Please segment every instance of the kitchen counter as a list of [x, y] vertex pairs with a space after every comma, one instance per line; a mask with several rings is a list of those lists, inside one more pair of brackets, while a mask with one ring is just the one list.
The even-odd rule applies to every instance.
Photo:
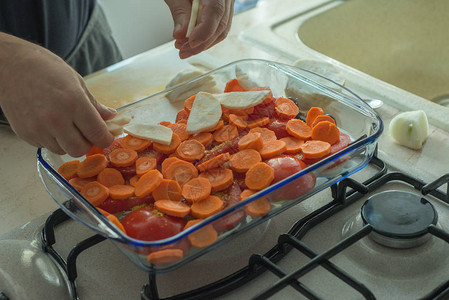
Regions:
[[[290, 7], [311, 1], [297, 0], [261, 0], [255, 8], [235, 16], [230, 34], [227, 39], [213, 48], [193, 58], [183, 61], [178, 58], [172, 42], [165, 44], [91, 75], [86, 78], [89, 89], [103, 103], [116, 108], [161, 90], [167, 81], [179, 71], [192, 66], [207, 70], [235, 60], [250, 58], [266, 59], [292, 64], [292, 61], [274, 52], [266, 51], [241, 39], [240, 32], [278, 14], [285, 13]], [[58, 207], [43, 187], [36, 168], [36, 149], [15, 136], [11, 129], [5, 126], [0, 127], [0, 235], [54, 210]], [[422, 150], [414, 151], [395, 144], [388, 134], [388, 125], [391, 118], [400, 111], [386, 104], [377, 110], [385, 124], [385, 130], [379, 141], [380, 156], [395, 168], [414, 174], [424, 180], [431, 180], [446, 173], [449, 165], [447, 150], [449, 143], [449, 133], [431, 125], [428, 138]], [[369, 96], [365, 91], [363, 96]]]

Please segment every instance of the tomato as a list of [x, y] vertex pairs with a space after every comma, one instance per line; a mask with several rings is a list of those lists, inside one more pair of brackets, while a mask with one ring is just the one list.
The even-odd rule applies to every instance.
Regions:
[[[335, 143], [336, 144], [331, 145], [331, 148], [330, 153], [323, 157], [318, 159], [311, 159], [303, 158], [302, 161], [308, 165], [311, 165], [329, 156], [334, 154], [348, 146], [351, 140], [351, 139], [347, 134], [340, 132], [340, 138], [339, 142]], [[346, 160], [338, 162], [341, 163]]]
[[[273, 195], [276, 200], [291, 200], [295, 199], [308, 192], [315, 186], [316, 179], [313, 174], [305, 174], [299, 178], [289, 183], [284, 186], [273, 192]], [[271, 166], [274, 170], [274, 178], [272, 184], [276, 183], [302, 170], [308, 166], [299, 159], [291, 156], [280, 156], [273, 158], [269, 159], [266, 163]]]
[[[239, 210], [234, 212], [228, 214], [228, 215], [224, 216], [213, 223], [214, 228], [219, 232], [225, 230], [231, 229], [232, 228], [242, 221], [245, 216], [245, 212], [243, 210]], [[240, 198], [241, 190], [238, 184], [234, 182], [229, 188], [226, 192], [226, 195], [221, 199], [225, 202], [224, 209], [225, 209], [239, 202]]]
[[176, 117], [176, 121], [174, 122], [177, 122], [184, 119], [187, 120], [189, 115], [189, 111], [188, 113], [185, 109], [183, 109], [179, 111]]
[[153, 241], [165, 239], [175, 235], [182, 231], [186, 223], [186, 222], [183, 218], [171, 217], [156, 210], [152, 207], [145, 207], [133, 211], [126, 215], [121, 221], [127, 234], [128, 235], [133, 238], [146, 241]]
[[110, 198], [109, 198], [99, 206], [102, 209], [112, 214], [130, 210], [134, 207], [140, 205], [153, 203], [154, 201], [153, 197], [151, 195], [141, 198], [135, 197], [131, 197], [127, 199], [121, 200], [117, 200]]
[[255, 106], [254, 105], [254, 109], [253, 113], [248, 116], [249, 121], [250, 120], [259, 119], [265, 117], [273, 118], [276, 116], [275, 111], [275, 107], [274, 100], [266, 104], [262, 103]]
[[288, 121], [287, 120], [281, 121], [283, 120], [274, 120], [274, 121], [267, 125], [266, 127], [274, 132], [275, 132], [277, 139], [281, 139], [281, 138], [290, 136], [291, 135], [287, 132], [286, 127]]

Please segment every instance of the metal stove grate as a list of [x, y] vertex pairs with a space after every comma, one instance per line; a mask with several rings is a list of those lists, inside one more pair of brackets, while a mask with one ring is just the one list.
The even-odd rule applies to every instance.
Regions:
[[[428, 184], [405, 174], [394, 172], [388, 173], [385, 165], [378, 157], [373, 157], [370, 164], [378, 168], [378, 173], [362, 183], [347, 178], [331, 186], [333, 200], [295, 223], [287, 233], [279, 236], [277, 244], [264, 255], [254, 254], [249, 258], [249, 262], [247, 266], [232, 274], [217, 281], [196, 289], [176, 295], [163, 298], [159, 297], [156, 279], [157, 275], [149, 273], [149, 283], [143, 286], [141, 293], [141, 300], [161, 300], [210, 299], [225, 294], [242, 286], [254, 279], [266, 271], [272, 272], [279, 279], [252, 299], [267, 299], [289, 285], [308, 299], [321, 299], [316, 293], [300, 282], [299, 278], [315, 268], [321, 266], [355, 290], [365, 299], [375, 299], [374, 294], [364, 285], [328, 260], [373, 231], [370, 225], [364, 225], [362, 229], [320, 254], [316, 253], [300, 240], [312, 228], [356, 201], [390, 181], [401, 181], [411, 186], [424, 195], [429, 194], [449, 204], [449, 173]], [[48, 252], [65, 271], [71, 286], [73, 298], [78, 299], [76, 284], [77, 273], [76, 268], [76, 259], [81, 252], [105, 240], [104, 236], [94, 235], [82, 241], [73, 247], [66, 259], [62, 258], [53, 247], [56, 241], [54, 230], [56, 226], [70, 219], [62, 210], [57, 209], [47, 220], [42, 233], [42, 246], [44, 251]], [[308, 263], [293, 271], [288, 273], [283, 270], [277, 264], [288, 252], [297, 250], [311, 259]], [[429, 293], [424, 299], [446, 299], [449, 295], [449, 279]], [[432, 225], [428, 228], [429, 233], [449, 243], [449, 234]], [[447, 183], [446, 193], [441, 192], [439, 188]]]

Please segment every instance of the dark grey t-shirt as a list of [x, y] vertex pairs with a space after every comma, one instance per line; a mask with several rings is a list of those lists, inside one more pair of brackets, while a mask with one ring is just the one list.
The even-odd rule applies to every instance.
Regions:
[[38, 44], [50, 50], [64, 59], [68, 56], [77, 43], [83, 32], [95, 4], [97, 0], [0, 0], [0, 31], [5, 32]]

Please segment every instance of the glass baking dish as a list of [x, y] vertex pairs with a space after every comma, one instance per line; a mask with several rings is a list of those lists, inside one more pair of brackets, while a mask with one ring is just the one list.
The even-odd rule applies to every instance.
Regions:
[[[262, 86], [269, 87], [276, 98], [281, 96], [291, 98], [298, 106], [303, 117], [312, 106], [320, 106], [335, 119], [340, 130], [351, 137], [351, 142], [347, 147], [272, 185], [182, 231], [178, 234], [166, 239], [155, 241], [136, 240], [126, 235], [104, 216], [60, 175], [56, 170], [64, 162], [75, 159], [66, 155], [62, 156], [54, 154], [44, 149], [38, 149], [38, 170], [44, 185], [51, 196], [68, 215], [98, 233], [112, 240], [119, 250], [145, 271], [155, 273], [171, 271], [199, 257], [238, 235], [255, 227], [322, 190], [363, 168], [374, 154], [377, 140], [383, 130], [382, 120], [361, 98], [346, 88], [315, 73], [288, 65], [264, 60], [247, 59], [234, 62], [118, 109], [119, 114], [128, 115], [137, 120], [141, 118], [156, 123], [163, 121], [174, 121], [179, 110], [183, 108], [185, 99], [199, 91], [222, 92], [229, 80], [237, 78], [243, 86]], [[182, 259], [164, 264], [151, 264], [148, 259], [149, 254], [165, 249], [188, 244], [189, 238], [211, 228], [217, 229], [218, 237], [214, 244], [201, 248], [184, 248]], [[245, 205], [262, 197], [270, 200], [271, 208], [268, 214], [261, 217], [250, 217], [244, 213]], [[284, 191], [295, 190], [299, 192], [286, 200]], [[238, 218], [238, 222], [230, 226], [222, 225]], [[303, 185], [309, 185], [308, 189], [300, 190]]]

